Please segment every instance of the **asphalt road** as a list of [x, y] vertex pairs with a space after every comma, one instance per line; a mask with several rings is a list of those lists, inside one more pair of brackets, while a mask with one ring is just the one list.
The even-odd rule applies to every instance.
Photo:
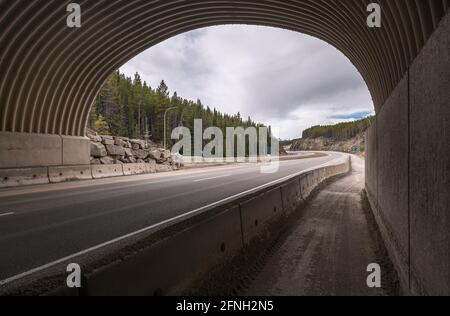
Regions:
[[326, 157], [312, 158], [280, 162], [279, 171], [273, 174], [262, 174], [258, 164], [248, 164], [181, 171], [164, 174], [145, 175], [50, 185], [4, 190], [0, 190], [0, 280], [6, 280], [55, 261], [91, 248], [168, 220], [175, 218], [255, 188], [310, 168], [318, 166], [340, 157], [338, 153], [329, 153]]

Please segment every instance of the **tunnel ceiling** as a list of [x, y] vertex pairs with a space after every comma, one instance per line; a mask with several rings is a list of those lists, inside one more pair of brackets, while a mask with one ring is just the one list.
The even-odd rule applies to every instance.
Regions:
[[[347, 56], [364, 77], [377, 111], [406, 72], [409, 66], [448, 9], [449, 0], [392, 0], [376, 1], [382, 5], [382, 28], [367, 28], [367, 6], [372, 0], [310, 0], [306, 1], [270, 0], [182, 0], [85, 0], [75, 1], [53, 0], [0, 0], [0, 131], [10, 132], [38, 133], [83, 136], [91, 105], [106, 78], [116, 69], [138, 54], [158, 43], [175, 35], [198, 28], [226, 24], [248, 24], [278, 27], [305, 33], [328, 42]], [[66, 6], [71, 2], [80, 3], [82, 10], [82, 28], [68, 28], [66, 24]]]

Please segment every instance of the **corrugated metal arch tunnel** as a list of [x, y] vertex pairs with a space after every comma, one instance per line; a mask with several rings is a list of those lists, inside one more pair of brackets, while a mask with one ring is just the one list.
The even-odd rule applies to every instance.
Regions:
[[[0, 0], [0, 132], [9, 132], [84, 136], [90, 108], [105, 79], [116, 69], [138, 54], [158, 43], [175, 35], [202, 27], [226, 24], [247, 24], [279, 27], [311, 35], [330, 43], [348, 57], [362, 75], [370, 90], [377, 112], [407, 71], [409, 66], [448, 9], [449, 0], [390, 0], [376, 1], [382, 8], [382, 28], [369, 28], [366, 23], [368, 4], [375, 1], [366, 0], [155, 0], [83, 0], [75, 1], [53, 0]], [[82, 27], [70, 29], [66, 24], [66, 6], [71, 2], [78, 2], [82, 9]]]

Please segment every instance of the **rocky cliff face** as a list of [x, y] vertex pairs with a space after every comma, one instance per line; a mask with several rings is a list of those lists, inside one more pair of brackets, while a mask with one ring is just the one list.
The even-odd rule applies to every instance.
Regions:
[[104, 164], [104, 165], [113, 164], [142, 163], [148, 163], [166, 166], [175, 169], [180, 166], [172, 159], [171, 151], [160, 147], [156, 144], [150, 141], [139, 140], [122, 137], [105, 136], [92, 133], [89, 133], [88, 136], [91, 141], [91, 164], [95, 165]]
[[317, 138], [310, 138], [295, 140], [293, 142], [290, 149], [292, 151], [334, 151], [350, 153], [357, 151], [358, 152], [365, 152], [365, 138], [363, 133], [354, 138], [351, 138], [347, 140], [336, 140], [334, 139], [321, 137]]

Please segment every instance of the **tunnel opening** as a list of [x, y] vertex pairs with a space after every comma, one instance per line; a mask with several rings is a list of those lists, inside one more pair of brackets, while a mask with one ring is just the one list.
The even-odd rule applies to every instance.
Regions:
[[[264, 0], [240, 2], [231, 1], [125, 0], [80, 1], [81, 23], [66, 26], [67, 12], [59, 0], [52, 0], [43, 5], [37, 1], [0, 1], [0, 63], [0, 169], [1, 187], [57, 183], [154, 172], [146, 163], [127, 168], [120, 164], [91, 165], [90, 154], [93, 148], [87, 132], [90, 110], [98, 92], [113, 71], [147, 49], [185, 32], [218, 25], [241, 24], [280, 28], [306, 34], [322, 40], [343, 53], [361, 74], [373, 100], [376, 116], [366, 135], [366, 187], [367, 198], [390, 257], [398, 273], [402, 290], [407, 294], [449, 294], [448, 239], [448, 163], [449, 147], [437, 140], [448, 138], [448, 47], [450, 23], [447, 0], [411, 1], [377, 1], [383, 9], [382, 28], [372, 27], [367, 23], [369, 1], [290, 1]], [[273, 183], [260, 194], [251, 191], [251, 202], [242, 201], [226, 210], [218, 210], [217, 217], [206, 219], [207, 227], [217, 227], [217, 232], [234, 237], [226, 240], [213, 232], [197, 240], [207, 241], [213, 255], [227, 254], [244, 245], [265, 225], [266, 219], [291, 209], [291, 202], [313, 192], [313, 187], [328, 177], [348, 171], [348, 161], [342, 161], [333, 166], [328, 166]], [[123, 210], [129, 206], [123, 196], [127, 191], [142, 201], [133, 201], [133, 216], [122, 216], [119, 221], [106, 221], [105, 236], [116, 228], [144, 218], [139, 212], [148, 199], [157, 201], [156, 209], [163, 209], [178, 199], [167, 202], [161, 194], [151, 195], [122, 180], [110, 180], [116, 183], [108, 187], [114, 194], [108, 207]], [[15, 222], [30, 206], [14, 199], [14, 191], [2, 190], [1, 224], [16, 223], [2, 228], [6, 240], [20, 235], [19, 230], [33, 231], [29, 226], [40, 225], [47, 227], [55, 209], [37, 203], [32, 205], [48, 216], [38, 216], [29, 221]], [[128, 140], [107, 135], [92, 141], [110, 147], [113, 156], [127, 156], [127, 149], [146, 156], [147, 144], [138, 138], [145, 134], [145, 123], [138, 117], [138, 133]], [[224, 183], [247, 193], [242, 186], [250, 177], [236, 183], [231, 182], [232, 173], [227, 172], [218, 176], [193, 179], [200, 189], [187, 192], [188, 185], [174, 195], [178, 198], [188, 195], [200, 197], [205, 188], [217, 192], [219, 185]], [[67, 193], [71, 198], [58, 200], [71, 215], [81, 210], [67, 204], [76, 195], [103, 196], [105, 189], [79, 189], [76, 184], [69, 184], [76, 192]], [[37, 257], [49, 261], [78, 252], [73, 242], [67, 242], [67, 253], [42, 251]], [[86, 279], [89, 288], [76, 294], [114, 292], [118, 288], [95, 286], [95, 278]], [[157, 274], [145, 281], [157, 280], [154, 294], [167, 293], [169, 279]], [[189, 255], [199, 248], [193, 241], [193, 252], [183, 248], [186, 260], [181, 276], [200, 260]], [[345, 187], [325, 192], [335, 203], [328, 208], [338, 211], [343, 203], [336, 191], [353, 188]], [[171, 158], [164, 146], [153, 151], [156, 163]], [[200, 213], [205, 210], [186, 197], [181, 208]], [[31, 238], [24, 242], [35, 243], [26, 254], [31, 257], [44, 248], [37, 239]], [[5, 256], [19, 258], [22, 251], [3, 243]], [[20, 264], [2, 266], [2, 279], [15, 273]], [[335, 120], [345, 120], [360, 113], [337, 113]], [[199, 231], [180, 230], [192, 237], [205, 232], [199, 224]], [[97, 217], [81, 208], [82, 218], [92, 219]], [[313, 233], [324, 232], [319, 228], [303, 237], [309, 242]], [[38, 195], [49, 187], [44, 186], [31, 193]], [[207, 198], [228, 202], [222, 196], [211, 196]], [[103, 157], [105, 148], [93, 146]], [[170, 235], [188, 242], [186, 235]], [[313, 223], [323, 222], [324, 218], [310, 218]], [[359, 225], [355, 224], [342, 234], [348, 234]], [[59, 238], [60, 234], [48, 234], [48, 238]], [[256, 116], [261, 114], [257, 109], [248, 114]], [[341, 179], [330, 185], [343, 185]], [[178, 124], [175, 114], [167, 113]], [[176, 220], [185, 215], [172, 214]], [[46, 199], [42, 196], [36, 196], [38, 202]], [[61, 234], [70, 238], [70, 230]], [[146, 279], [134, 278], [135, 284]], [[322, 133], [316, 129], [306, 134]], [[216, 226], [219, 221], [230, 225]], [[172, 265], [174, 271], [182, 265]], [[151, 271], [160, 271], [161, 265]], [[226, 242], [225, 253], [222, 246]]]
[[[270, 134], [274, 126], [280, 130], [277, 137], [283, 148], [291, 141], [300, 140], [303, 136], [316, 138], [323, 137], [325, 143], [338, 136], [340, 128], [347, 128], [340, 134], [347, 152], [364, 151], [364, 129], [372, 122], [365, 117], [372, 114], [374, 107], [366, 85], [351, 63], [342, 54], [325, 43], [308, 36], [282, 29], [257, 26], [225, 26], [203, 28], [180, 35], [164, 42], [134, 58], [109, 77], [94, 103], [88, 124], [91, 130], [97, 126], [106, 133], [127, 138], [152, 138], [153, 142], [171, 148], [176, 141], [171, 139], [172, 131], [182, 127], [190, 130], [192, 145], [188, 152], [200, 155], [210, 140], [212, 145], [222, 145], [221, 154], [227, 155], [227, 127], [243, 127], [246, 142], [245, 155], [249, 157], [249, 139], [248, 128], [268, 127]], [[202, 140], [201, 150], [194, 151], [195, 137], [218, 125], [220, 130], [219, 137], [214, 134]], [[356, 144], [345, 144], [345, 134], [354, 137], [359, 136]], [[314, 126], [316, 133], [301, 132]], [[194, 126], [195, 119], [201, 120], [201, 126]], [[325, 126], [348, 122], [339, 127]], [[217, 147], [209, 147], [214, 156]], [[320, 136], [317, 129], [325, 129]], [[352, 126], [352, 121], [362, 121]], [[316, 50], [315, 55], [309, 53]]]

